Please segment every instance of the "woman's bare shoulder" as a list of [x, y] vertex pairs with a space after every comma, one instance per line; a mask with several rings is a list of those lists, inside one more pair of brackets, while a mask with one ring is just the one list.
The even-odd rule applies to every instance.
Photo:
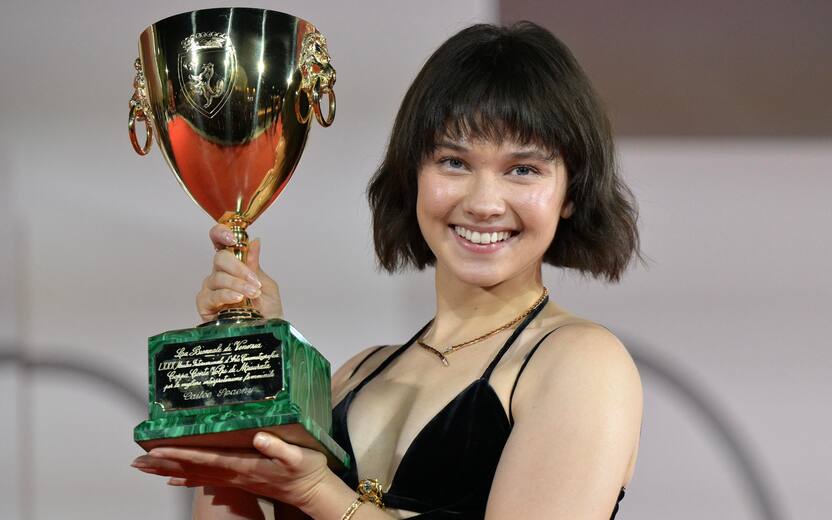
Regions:
[[339, 402], [344, 395], [352, 388], [356, 385], [382, 362], [398, 345], [375, 345], [361, 350], [350, 358], [333, 373], [331, 381], [333, 404]]
[[641, 379], [635, 362], [626, 347], [610, 329], [596, 322], [574, 315], [559, 318], [541, 329], [547, 331], [542, 334], [533, 357], [529, 362], [517, 387], [515, 411], [520, 413], [525, 404], [541, 399], [546, 395], [562, 397], [566, 387], [583, 388], [577, 395], [587, 396], [587, 385], [596, 386], [600, 389], [612, 385], [620, 392], [627, 393], [634, 398], [629, 404], [634, 408], [640, 408], [642, 392]]
[[555, 349], [564, 350], [560, 345], [582, 343], [602, 344], [614, 349], [616, 345], [620, 348], [626, 349], [614, 333], [604, 325], [575, 313], [550, 301], [543, 313], [531, 323], [529, 329], [537, 331], [537, 339], [529, 349], [540, 343], [539, 348], [543, 350], [552, 350], [551, 345], [557, 345]]
[[547, 372], [558, 369], [561, 364], [570, 362], [581, 363], [591, 366], [602, 362], [608, 365], [618, 365], [620, 369], [634, 368], [634, 362], [627, 348], [609, 327], [571, 313], [566, 313], [540, 324], [541, 333], [534, 364], [540, 369]]

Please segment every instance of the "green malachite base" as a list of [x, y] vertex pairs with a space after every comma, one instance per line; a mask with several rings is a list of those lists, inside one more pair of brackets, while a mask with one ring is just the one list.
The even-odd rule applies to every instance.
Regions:
[[147, 450], [164, 445], [228, 448], [252, 448], [251, 439], [257, 431], [269, 431], [289, 442], [324, 452], [333, 467], [350, 466], [349, 455], [331, 439], [331, 409], [330, 364], [294, 327], [284, 320], [259, 320], [225, 325], [214, 325], [166, 332], [149, 338], [149, 418], [134, 429], [134, 440]]

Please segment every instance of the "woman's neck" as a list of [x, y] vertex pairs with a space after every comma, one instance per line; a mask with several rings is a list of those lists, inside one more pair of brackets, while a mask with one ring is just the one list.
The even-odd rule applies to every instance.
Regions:
[[465, 283], [438, 266], [435, 275], [436, 293], [436, 316], [433, 323], [423, 338], [429, 344], [447, 345], [461, 342], [486, 333], [510, 321], [528, 309], [541, 295], [543, 288], [539, 265], [532, 269], [492, 287], [482, 287]]

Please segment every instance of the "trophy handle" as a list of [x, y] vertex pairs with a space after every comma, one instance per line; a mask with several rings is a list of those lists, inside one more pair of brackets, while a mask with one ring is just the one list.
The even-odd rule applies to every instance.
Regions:
[[[312, 108], [315, 114], [317, 120], [322, 127], [329, 127], [334, 120], [336, 109], [336, 99], [334, 91], [330, 88], [329, 88], [319, 93], [317, 90], [313, 91], [313, 99]], [[329, 103], [328, 112], [326, 118], [323, 117], [320, 105], [322, 95], [327, 95]]]
[[[138, 154], [143, 156], [149, 153], [152, 143], [152, 128], [147, 117], [147, 109], [148, 105], [145, 88], [145, 81], [140, 59], [136, 58], [134, 65], [136, 72], [133, 85], [134, 87], [134, 92], [129, 104], [130, 108], [128, 122], [128, 131], [131, 142], [134, 149]], [[141, 146], [136, 135], [135, 125], [137, 121], [144, 122], [145, 126], [145, 141], [144, 146]]]
[[[329, 127], [334, 121], [336, 110], [336, 99], [334, 90], [330, 88], [320, 91], [316, 88], [309, 91], [300, 91], [306, 94], [309, 106], [307, 113], [303, 115], [300, 105], [301, 95], [296, 96], [295, 101], [295, 113], [299, 123], [304, 124], [309, 122], [313, 113], [319, 123], [323, 127]], [[320, 104], [322, 96], [326, 95], [328, 99], [328, 111], [326, 117], [324, 117]]]
[[[295, 111], [298, 121], [302, 124], [308, 123], [313, 112], [320, 125], [328, 128], [334, 120], [336, 108], [336, 100], [333, 88], [336, 78], [336, 72], [331, 63], [325, 37], [315, 29], [306, 34], [303, 39], [299, 69], [301, 74], [301, 83], [300, 88], [295, 98]], [[310, 110], [304, 115], [300, 108], [301, 92], [305, 94]], [[321, 99], [325, 94], [328, 98], [328, 113], [324, 118], [320, 105]]]
[[[135, 105], [131, 101], [128, 124], [128, 131], [133, 149], [140, 155], [146, 155], [149, 153], [152, 143], [152, 128], [140, 108]], [[135, 126], [136, 121], [143, 121], [145, 124], [145, 142], [143, 146], [141, 146], [136, 135]]]

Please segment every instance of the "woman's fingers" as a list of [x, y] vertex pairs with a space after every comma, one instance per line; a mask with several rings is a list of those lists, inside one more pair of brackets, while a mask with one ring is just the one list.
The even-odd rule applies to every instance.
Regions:
[[206, 288], [214, 291], [225, 290], [229, 290], [239, 294], [243, 294], [250, 298], [256, 298], [260, 296], [261, 290], [259, 285], [252, 282], [235, 277], [225, 272], [213, 272], [205, 281]]
[[225, 247], [235, 244], [234, 238], [228, 226], [219, 224], [212, 227], [208, 234], [217, 249], [213, 259], [212, 272], [204, 279], [202, 287], [196, 296], [196, 307], [203, 320], [208, 321], [215, 319], [220, 309], [229, 304], [239, 303], [245, 298], [249, 298], [253, 307], [268, 319], [283, 317], [283, 309], [278, 286], [260, 267], [261, 240], [257, 239], [250, 240], [245, 264]]
[[146, 473], [177, 478], [185, 478], [214, 481], [228, 485], [238, 485], [241, 481], [240, 475], [252, 464], [245, 458], [234, 459], [235, 465], [222, 459], [207, 459], [197, 460], [187, 456], [173, 457], [164, 457], [150, 454], [137, 457], [132, 466]]
[[229, 227], [222, 224], [218, 224], [209, 229], [209, 236], [213, 244], [215, 250], [220, 250], [236, 244], [234, 236]]
[[283, 502], [295, 504], [304, 504], [317, 494], [331, 473], [326, 464], [326, 457], [320, 452], [290, 444], [271, 434], [259, 432], [254, 443], [255, 449], [233, 450], [167, 446], [152, 449], [149, 453], [136, 458], [132, 465], [144, 472], [169, 477], [169, 484], [176, 486], [207, 486], [225, 488], [238, 488], [255, 495], [272, 497]]
[[243, 300], [244, 295], [238, 292], [228, 289], [212, 290], [204, 287], [197, 295], [196, 300], [197, 309], [199, 314], [204, 321], [212, 321], [217, 318], [218, 310], [224, 306], [230, 304], [237, 303]]
[[261, 248], [261, 243], [259, 238], [256, 238], [249, 243], [246, 266], [254, 273], [259, 273], [260, 269], [259, 260]]
[[245, 281], [255, 286], [259, 289], [261, 284], [255, 272], [237, 259], [230, 251], [223, 250], [216, 253], [214, 257], [213, 268], [214, 272], [224, 272], [234, 277]]
[[265, 474], [270, 470], [274, 469], [271, 461], [265, 459], [253, 450], [216, 450], [196, 448], [175, 448], [167, 447], [153, 449], [148, 454], [137, 459], [140, 464], [145, 464], [144, 468], [139, 467], [143, 472], [148, 469], [155, 470], [159, 474], [181, 478], [188, 478], [214, 482], [220, 485], [239, 485], [247, 482], [252, 483], [258, 480], [257, 475]]
[[[232, 252], [223, 249], [214, 254], [212, 273], [204, 279], [202, 287], [196, 297], [196, 305], [201, 318], [206, 321], [210, 321], [216, 318], [218, 310], [229, 304], [239, 303], [246, 297], [253, 299], [260, 298], [262, 291], [262, 285], [255, 272], [237, 259]], [[210, 234], [216, 244], [225, 244], [224, 233], [229, 230], [226, 226], [218, 225], [212, 228]], [[259, 244], [255, 248], [255, 261], [259, 252]], [[233, 243], [233, 237], [229, 242]]]
[[232, 290], [224, 289], [212, 291], [208, 298], [208, 302], [213, 309], [217, 309], [225, 305], [235, 303], [242, 301], [244, 297], [241, 293]]
[[294, 468], [301, 465], [304, 455], [301, 447], [288, 443], [273, 435], [263, 432], [259, 432], [254, 437], [253, 444], [262, 454], [268, 457], [279, 461], [290, 468]]

